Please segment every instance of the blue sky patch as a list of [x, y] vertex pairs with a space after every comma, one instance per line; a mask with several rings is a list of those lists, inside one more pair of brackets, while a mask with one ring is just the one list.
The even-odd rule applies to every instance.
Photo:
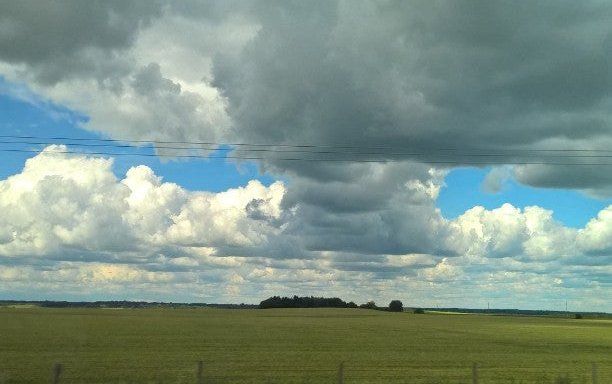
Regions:
[[537, 206], [553, 211], [553, 217], [568, 227], [581, 228], [601, 210], [612, 203], [612, 199], [594, 199], [575, 191], [568, 190], [546, 189], [535, 188], [519, 184], [514, 179], [508, 179], [501, 190], [495, 193], [485, 191], [482, 185], [490, 168], [458, 168], [453, 170], [446, 176], [445, 181], [446, 186], [441, 190], [436, 204], [441, 210], [444, 217], [451, 219], [461, 215], [467, 210], [478, 205], [482, 206], [489, 210], [497, 208], [507, 202], [520, 209], [530, 206]]

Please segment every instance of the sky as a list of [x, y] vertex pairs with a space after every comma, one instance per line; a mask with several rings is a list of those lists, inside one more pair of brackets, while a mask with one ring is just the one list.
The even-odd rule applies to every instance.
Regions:
[[122, 1], [88, 2], [68, 0], [45, 3], [27, 0], [0, 4], [0, 299], [45, 300], [133, 300], [219, 303], [256, 303], [272, 295], [315, 295], [383, 305], [397, 298], [406, 306], [541, 309], [612, 312], [612, 77], [609, 70], [612, 53], [612, 4], [604, 1], [357, 1]]

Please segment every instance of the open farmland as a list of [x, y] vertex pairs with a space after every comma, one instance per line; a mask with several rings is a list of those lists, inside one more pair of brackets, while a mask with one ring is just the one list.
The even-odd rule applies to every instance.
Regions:
[[0, 307], [0, 383], [50, 383], [54, 363], [63, 363], [61, 383], [195, 383], [197, 361], [204, 361], [204, 383], [336, 383], [339, 363], [344, 362], [344, 383], [471, 383], [472, 363], [479, 362], [480, 383], [591, 383], [591, 363], [597, 364], [598, 383], [612, 383], [612, 321], [530, 317], [390, 313], [359, 309], [285, 309], [263, 310], [175, 309], [80, 309], [18, 308]]

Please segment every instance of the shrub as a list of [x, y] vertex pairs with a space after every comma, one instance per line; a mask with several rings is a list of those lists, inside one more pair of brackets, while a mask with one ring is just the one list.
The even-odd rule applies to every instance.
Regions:
[[426, 312], [421, 308], [416, 308], [415, 310], [414, 308], [414, 313], [417, 314], [423, 314]]

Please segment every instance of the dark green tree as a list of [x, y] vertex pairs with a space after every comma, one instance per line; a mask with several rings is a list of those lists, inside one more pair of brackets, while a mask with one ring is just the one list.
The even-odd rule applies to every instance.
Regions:
[[403, 303], [399, 300], [393, 300], [389, 303], [388, 310], [392, 312], [403, 312]]

